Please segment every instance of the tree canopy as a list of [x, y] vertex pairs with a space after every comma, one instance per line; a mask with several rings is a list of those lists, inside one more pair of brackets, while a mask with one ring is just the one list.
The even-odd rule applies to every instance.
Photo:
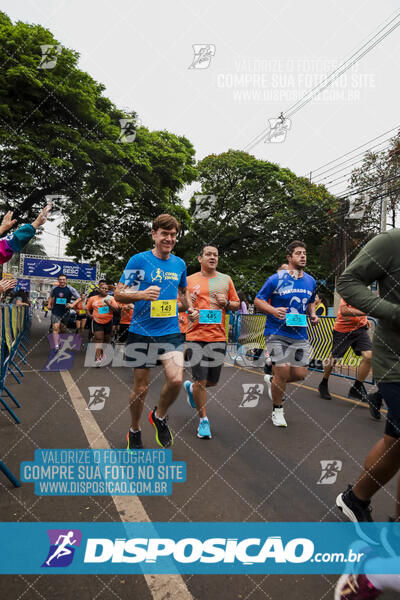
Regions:
[[286, 260], [285, 249], [290, 242], [296, 239], [305, 240], [308, 250], [308, 270], [318, 279], [325, 279], [333, 270], [330, 248], [337, 226], [334, 216], [336, 202], [324, 187], [311, 184], [308, 179], [298, 177], [291, 171], [276, 164], [258, 159], [241, 151], [231, 150], [223, 154], [208, 156], [198, 164], [201, 191], [192, 198], [190, 210], [192, 219], [178, 247], [192, 269], [198, 269], [197, 249], [206, 242], [217, 244], [221, 258], [220, 268], [237, 276], [237, 283], [252, 293], [258, 290], [266, 277], [274, 272]]
[[[15, 209], [22, 219], [31, 219], [48, 195], [58, 196], [56, 207], [63, 219], [62, 230], [69, 239], [66, 252], [77, 259], [101, 263], [101, 270], [115, 281], [131, 254], [151, 248], [150, 223], [161, 212], [168, 212], [179, 218], [183, 227], [175, 251], [187, 260], [191, 271], [198, 269], [198, 249], [205, 241], [218, 244], [221, 257], [220, 268], [231, 274], [237, 285], [252, 293], [257, 291], [267, 275], [275, 271], [285, 258], [285, 246], [294, 239], [304, 239], [308, 246], [310, 273], [325, 280], [333, 270], [332, 247], [337, 226], [335, 218], [336, 202], [323, 186], [317, 186], [278, 165], [235, 150], [207, 157], [195, 164], [195, 151], [188, 138], [165, 131], [152, 131], [140, 124], [136, 112], [119, 110], [104, 94], [105, 87], [78, 67], [79, 53], [61, 46], [50, 31], [38, 25], [12, 22], [4, 13], [0, 13], [0, 59], [3, 66], [0, 75], [0, 195], [2, 210]], [[179, 196], [185, 186], [195, 181], [200, 183], [201, 191], [193, 197], [187, 209]]]
[[[0, 196], [3, 211], [11, 208], [24, 219], [30, 219], [43, 204], [45, 195], [58, 195], [57, 207], [64, 218], [63, 230], [71, 239], [66, 251], [76, 257], [84, 257], [93, 261], [101, 259], [103, 269], [111, 264], [121, 266], [134, 242], [140, 249], [149, 243], [147, 232], [149, 222], [160, 212], [170, 212], [186, 217], [177, 193], [195, 178], [194, 148], [186, 138], [166, 131], [150, 131], [145, 127], [139, 127], [136, 113], [119, 110], [104, 94], [104, 86], [78, 68], [78, 53], [60, 45], [51, 32], [39, 25], [12, 22], [4, 13], [0, 13], [0, 58], [2, 65], [0, 77]], [[123, 136], [122, 118], [130, 123], [129, 135]], [[43, 60], [43, 46], [52, 47], [48, 60]], [[40, 68], [44, 64], [53, 68]]]
[[350, 181], [351, 188], [354, 192], [352, 200], [352, 205], [354, 212], [361, 208], [364, 213], [358, 224], [358, 228], [367, 233], [374, 234], [379, 233], [381, 226], [382, 199], [387, 199], [388, 216], [387, 221], [392, 227], [396, 227], [396, 216], [400, 207], [400, 187], [398, 183], [400, 176], [400, 133], [389, 141], [388, 148], [379, 152], [366, 152], [361, 166], [352, 171]]

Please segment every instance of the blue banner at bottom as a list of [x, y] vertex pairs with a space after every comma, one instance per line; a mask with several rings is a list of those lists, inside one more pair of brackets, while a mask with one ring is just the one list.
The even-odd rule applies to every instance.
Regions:
[[86, 523], [63, 523], [59, 522], [39, 523], [0, 523], [0, 574], [176, 574], [289, 574], [400, 573], [400, 523], [233, 523]]

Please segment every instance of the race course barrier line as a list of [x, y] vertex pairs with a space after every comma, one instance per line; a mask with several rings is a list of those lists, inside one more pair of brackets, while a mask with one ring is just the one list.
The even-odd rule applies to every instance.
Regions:
[[[264, 331], [266, 319], [266, 314], [233, 315], [231, 327], [234, 334], [233, 344], [234, 352], [230, 351], [231, 359], [235, 362], [238, 357], [250, 357], [258, 359], [265, 349]], [[311, 346], [311, 357], [309, 369], [321, 372], [323, 369], [322, 362], [329, 359], [331, 355], [332, 345], [333, 329], [336, 317], [321, 316], [317, 325], [312, 325], [307, 316], [307, 327], [308, 339]], [[362, 359], [354, 354], [353, 350], [349, 348], [332, 373], [333, 375], [352, 380], [357, 379], [357, 369]], [[372, 336], [376, 325], [376, 320], [368, 316], [370, 336]], [[374, 384], [373, 378], [364, 382]]]

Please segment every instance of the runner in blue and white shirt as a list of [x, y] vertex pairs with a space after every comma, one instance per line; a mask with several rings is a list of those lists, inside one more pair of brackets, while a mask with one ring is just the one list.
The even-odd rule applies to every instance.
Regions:
[[271, 358], [273, 366], [273, 377], [266, 375], [264, 379], [267, 385], [267, 393], [273, 401], [272, 421], [275, 426], [287, 427], [284, 415], [282, 403], [287, 383], [302, 380], [306, 377], [310, 353], [307, 331], [307, 314], [312, 324], [316, 324], [318, 320], [315, 310], [315, 299], [316, 283], [315, 279], [303, 270], [306, 264], [306, 245], [302, 242], [296, 240], [287, 247], [288, 270], [282, 270], [268, 278], [255, 298], [255, 306], [258, 312], [262, 312], [267, 314], [265, 329], [266, 346]]
[[133, 450], [143, 448], [141, 437], [140, 420], [150, 382], [150, 368], [161, 362], [165, 375], [165, 384], [162, 389], [159, 403], [151, 412], [149, 416], [150, 423], [154, 426], [157, 443], [163, 447], [170, 447], [173, 443], [173, 436], [166, 422], [167, 411], [178, 396], [183, 378], [183, 357], [184, 337], [179, 330], [177, 296], [190, 314], [195, 314], [187, 286], [185, 262], [171, 253], [176, 243], [177, 234], [180, 228], [179, 222], [172, 215], [164, 214], [156, 218], [152, 227], [152, 236], [155, 246], [152, 250], [136, 254], [128, 261], [114, 295], [116, 301], [122, 304], [135, 303], [126, 345], [126, 360], [131, 361], [134, 369], [134, 383], [130, 401], [132, 423], [127, 436], [128, 441], [127, 450]]

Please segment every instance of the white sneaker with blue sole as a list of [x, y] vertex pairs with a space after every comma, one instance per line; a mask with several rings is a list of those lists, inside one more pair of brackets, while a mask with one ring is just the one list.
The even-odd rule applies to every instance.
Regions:
[[192, 381], [186, 380], [183, 384], [184, 389], [186, 393], [186, 398], [188, 403], [192, 408], [196, 409], [196, 405], [194, 401], [193, 394], [191, 390]]

